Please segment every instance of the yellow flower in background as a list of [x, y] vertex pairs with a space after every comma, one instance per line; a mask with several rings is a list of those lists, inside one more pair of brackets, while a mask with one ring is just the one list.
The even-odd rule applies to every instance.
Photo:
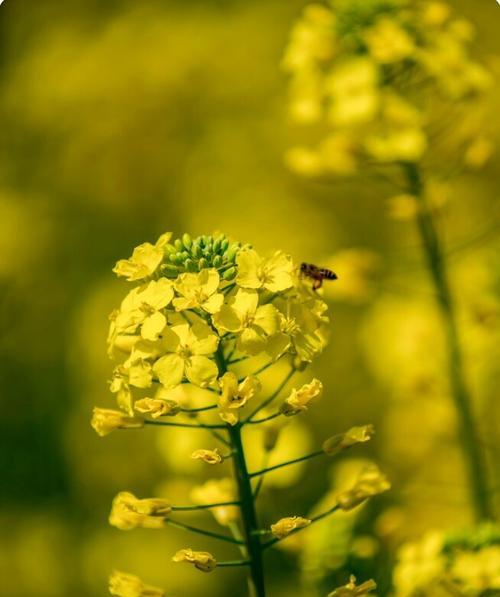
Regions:
[[115, 410], [96, 407], [93, 408], [93, 416], [91, 421], [91, 425], [98, 434], [103, 437], [118, 429], [129, 429], [140, 428], [144, 426], [144, 422], [141, 418], [126, 416], [123, 412]]
[[370, 440], [375, 433], [374, 426], [370, 424], [370, 425], [354, 427], [350, 429], [345, 433], [336, 435], [324, 441], [322, 447], [323, 450], [327, 455], [332, 456], [339, 453], [343, 450], [359, 443], [363, 443]]
[[137, 576], [122, 572], [114, 571], [109, 580], [109, 592], [116, 597], [165, 597], [165, 593], [162, 589], [146, 584]]
[[304, 528], [310, 524], [311, 524], [311, 520], [298, 516], [291, 517], [286, 517], [281, 519], [275, 523], [271, 525], [271, 531], [274, 536], [280, 539], [284, 538], [294, 531], [298, 529]]
[[178, 403], [172, 400], [153, 398], [144, 398], [136, 401], [134, 404], [134, 409], [141, 414], [148, 414], [155, 419], [164, 416], [175, 416], [180, 411], [180, 407]]
[[348, 511], [360, 505], [370, 497], [380, 494], [389, 490], [391, 486], [387, 478], [379, 469], [376, 465], [371, 465], [363, 470], [359, 476], [355, 484], [351, 489], [339, 493], [337, 497], [337, 502], [341, 510]]
[[213, 314], [219, 311], [224, 301], [224, 294], [216, 292], [219, 288], [220, 278], [216, 269], [205, 269], [198, 273], [189, 273], [181, 274], [175, 282], [175, 289], [181, 296], [173, 300], [173, 305], [177, 311], [188, 309], [200, 308], [209, 313]]
[[217, 448], [211, 450], [205, 449], [201, 449], [197, 450], [192, 453], [191, 458], [197, 460], [201, 460], [208, 464], [212, 465], [221, 464], [224, 459]]
[[483, 547], [477, 551], [471, 551], [459, 550], [454, 556], [450, 571], [451, 576], [468, 592], [474, 591], [479, 594], [490, 589], [496, 589], [500, 591], [500, 545], [492, 545]]
[[314, 378], [310, 383], [304, 384], [301, 388], [297, 389], [294, 388], [289, 396], [280, 407], [280, 412], [286, 416], [291, 416], [296, 415], [308, 409], [309, 405], [317, 401], [321, 396], [323, 389], [323, 385], [318, 379]]
[[143, 279], [154, 274], [162, 261], [164, 256], [164, 248], [170, 240], [172, 233], [165, 233], [160, 237], [155, 245], [149, 243], [145, 243], [135, 248], [132, 255], [129, 259], [123, 259], [118, 261], [113, 271], [119, 276], [124, 277], [129, 281], [135, 281]]
[[386, 17], [381, 17], [376, 22], [373, 27], [366, 29], [363, 34], [363, 38], [372, 57], [376, 61], [383, 64], [398, 62], [407, 58], [413, 54], [415, 50], [415, 45], [412, 38], [397, 22], [390, 18]]
[[206, 324], [198, 323], [191, 326], [187, 323], [165, 328], [161, 341], [162, 352], [166, 353], [154, 363], [153, 370], [162, 384], [166, 388], [175, 388], [185, 377], [192, 383], [204, 387], [216, 379], [218, 372], [217, 365], [207, 356], [213, 354], [217, 349], [219, 339]]
[[290, 289], [294, 284], [294, 268], [291, 257], [280, 251], [278, 251], [272, 256], [268, 258], [261, 258], [256, 251], [252, 249], [243, 249], [237, 255], [236, 260], [238, 271], [236, 278], [236, 282], [241, 288], [257, 290], [260, 289], [265, 289], [275, 293], [281, 292]]
[[178, 551], [172, 559], [175, 562], [184, 562], [193, 564], [197, 569], [206, 572], [210, 572], [215, 569], [217, 563], [215, 558], [209, 552], [201, 551], [194, 551], [189, 548]]
[[271, 304], [259, 306], [259, 294], [253, 290], [239, 289], [235, 296], [230, 298], [228, 302], [222, 306], [221, 310], [213, 316], [214, 323], [219, 330], [238, 334], [237, 347], [240, 352], [255, 355], [265, 348], [268, 336], [277, 332], [279, 323], [277, 309]]
[[219, 415], [221, 419], [231, 425], [235, 425], [239, 419], [238, 410], [242, 408], [260, 389], [261, 385], [258, 379], [252, 376], [246, 377], [242, 382], [238, 382], [237, 376], [232, 372], [226, 372], [219, 380], [219, 384], [221, 391], [219, 398]]
[[[223, 478], [221, 479], [211, 479], [200, 486], [194, 487], [191, 493], [191, 498], [194, 503], [202, 505], [216, 503], [222, 503], [235, 501], [237, 497], [236, 489], [234, 481], [230, 478]], [[222, 506], [210, 509], [212, 514], [218, 523], [223, 526], [227, 526], [239, 519], [239, 510], [237, 506], [232, 505], [230, 506]]]
[[130, 492], [121, 492], [114, 498], [109, 519], [109, 523], [113, 526], [121, 530], [130, 530], [138, 527], [153, 529], [165, 528], [165, 521], [172, 509], [170, 504], [166, 499], [156, 498], [139, 499]]
[[328, 594], [328, 597], [363, 597], [373, 592], [377, 587], [376, 583], [372, 580], [366, 581], [360, 585], [356, 585], [356, 578], [351, 574], [350, 579], [348, 584], [344, 586], [339, 588]]
[[339, 276], [334, 285], [325, 285], [325, 296], [332, 300], [343, 301], [356, 304], [360, 304], [371, 298], [376, 286], [377, 276], [381, 268], [381, 256], [373, 250], [362, 247], [349, 247], [336, 252], [325, 262], [325, 266], [333, 270]]

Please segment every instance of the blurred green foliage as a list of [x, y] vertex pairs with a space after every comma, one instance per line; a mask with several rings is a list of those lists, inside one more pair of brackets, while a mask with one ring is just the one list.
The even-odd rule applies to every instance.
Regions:
[[[167, 230], [200, 234], [219, 230], [264, 249], [281, 248], [306, 261], [335, 264], [335, 252], [358, 245], [380, 254], [376, 283], [353, 302], [337, 301], [333, 284], [325, 296], [334, 303], [331, 344], [315, 367], [327, 390], [322, 411], [313, 412], [289, 441], [302, 447], [356, 424], [374, 422], [379, 432], [376, 440], [361, 455], [376, 458], [389, 474], [395, 490], [353, 517], [347, 514], [312, 534], [303, 556], [304, 589], [297, 589], [295, 547], [268, 555], [267, 568], [272, 595], [322, 595], [347, 578], [348, 569], [362, 578], [374, 575], [386, 595], [395, 547], [405, 538], [422, 533], [428, 526], [457, 527], [470, 521], [465, 482], [447, 402], [430, 393], [408, 391], [409, 381], [435, 380], [436, 361], [422, 347], [440, 337], [412, 226], [387, 219], [384, 201], [389, 194], [384, 182], [371, 179], [315, 185], [298, 179], [285, 170], [282, 155], [296, 134], [286, 116], [286, 86], [279, 65], [290, 25], [304, 4], [299, 1], [117, 1], [6, 0], [0, 8], [0, 268], [1, 302], [0, 371], [2, 403], [0, 593], [6, 597], [89, 597], [105, 594], [106, 578], [112, 567], [122, 567], [168, 588], [167, 595], [233, 595], [242, 592], [239, 575], [228, 570], [206, 577], [174, 566], [168, 556], [185, 540], [180, 532], [122, 534], [105, 523], [113, 494], [127, 488], [146, 495], [158, 490], [181, 496], [200, 470], [183, 464], [191, 439], [166, 432], [96, 438], [88, 423], [92, 404], [110, 401], [107, 384], [111, 369], [106, 353], [107, 316], [125, 289], [110, 273], [117, 258], [128, 256], [132, 247]], [[467, 329], [469, 366], [482, 416], [480, 425], [490, 462], [493, 492], [500, 484], [497, 401], [500, 264], [498, 257], [498, 175], [500, 160], [497, 153], [480, 175], [465, 175], [453, 189], [447, 223], [449, 245], [462, 247], [454, 253], [456, 288], [478, 316]], [[323, 463], [307, 465], [307, 483], [300, 482], [303, 469], [290, 478], [293, 495], [277, 483], [262, 494], [265, 520], [279, 519], [285, 498], [294, 512], [307, 513], [331, 485]], [[498, 5], [492, 0], [480, 4], [457, 0], [451, 4], [477, 23], [479, 53], [496, 66]], [[347, 459], [330, 473], [344, 478], [358, 462]], [[326, 557], [320, 567], [313, 551], [324, 545]], [[493, 113], [490, 134], [499, 130], [500, 117]], [[171, 441], [180, 453], [172, 459]]]

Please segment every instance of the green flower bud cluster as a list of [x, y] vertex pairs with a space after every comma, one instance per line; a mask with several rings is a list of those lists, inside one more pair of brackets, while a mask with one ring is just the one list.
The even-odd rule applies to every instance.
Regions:
[[236, 276], [237, 270], [235, 264], [235, 258], [242, 245], [238, 242], [230, 242], [223, 233], [217, 236], [204, 235], [193, 239], [186, 232], [181, 239], [177, 239], [171, 244], [167, 244], [164, 248], [167, 263], [161, 266], [161, 271], [164, 276], [170, 278], [175, 278], [180, 274], [186, 272], [198, 272], [207, 268], [214, 268], [218, 270], [221, 277], [225, 280], [231, 280]]

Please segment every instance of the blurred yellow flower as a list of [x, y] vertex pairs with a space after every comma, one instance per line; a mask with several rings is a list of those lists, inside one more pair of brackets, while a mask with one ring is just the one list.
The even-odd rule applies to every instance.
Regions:
[[476, 591], [478, 595], [489, 589], [496, 589], [500, 591], [500, 545], [490, 545], [474, 551], [459, 550], [454, 556], [450, 571], [452, 577], [459, 582], [466, 592]]
[[196, 323], [191, 326], [187, 324], [180, 324], [165, 328], [160, 341], [162, 353], [166, 353], [153, 364], [153, 370], [164, 387], [173, 388], [183, 381], [184, 376], [192, 383], [204, 387], [216, 379], [218, 372], [216, 364], [207, 355], [213, 354], [217, 349], [219, 339], [205, 323]]
[[116, 597], [164, 597], [165, 593], [162, 589], [146, 584], [137, 576], [122, 572], [114, 571], [109, 580], [109, 590], [111, 594]]
[[96, 407], [93, 408], [93, 416], [91, 421], [91, 425], [98, 434], [103, 437], [118, 429], [125, 429], [140, 428], [144, 426], [144, 422], [142, 418], [126, 416], [123, 412], [115, 410]]
[[[200, 486], [194, 487], [191, 493], [191, 498], [194, 503], [202, 505], [216, 503], [221, 503], [235, 501], [237, 497], [236, 489], [234, 481], [230, 478], [223, 478], [221, 479], [212, 479]], [[223, 526], [227, 526], [239, 519], [239, 510], [237, 506], [224, 506], [212, 508], [211, 512], [219, 524]]]
[[170, 503], [166, 500], [161, 498], [155, 498], [139, 499], [130, 492], [121, 492], [114, 498], [109, 519], [109, 523], [113, 526], [121, 530], [129, 530], [140, 527], [144, 528], [157, 529], [165, 527], [165, 520], [172, 510]]
[[297, 529], [303, 528], [311, 524], [311, 520], [298, 516], [291, 517], [286, 517], [281, 519], [275, 523], [271, 525], [271, 531], [274, 536], [280, 539], [285, 537]]
[[360, 585], [356, 585], [356, 579], [352, 574], [350, 577], [349, 583], [343, 587], [339, 588], [328, 594], [328, 597], [363, 597], [367, 595], [377, 588], [376, 583], [372, 580], [366, 581]]
[[294, 285], [294, 267], [290, 256], [280, 251], [275, 252], [273, 256], [266, 258], [260, 257], [256, 251], [252, 249], [243, 249], [237, 254], [236, 261], [238, 268], [238, 273], [236, 277], [236, 282], [241, 288], [257, 290], [258, 289], [265, 289], [275, 293], [287, 290]]
[[372, 424], [363, 426], [353, 427], [343, 434], [339, 434], [327, 439], [322, 445], [322, 449], [327, 455], [332, 456], [338, 454], [343, 450], [359, 443], [363, 443], [370, 440], [373, 436], [375, 432], [373, 425]]
[[224, 294], [216, 292], [219, 288], [220, 278], [216, 269], [204, 269], [198, 273], [185, 273], [180, 275], [174, 283], [175, 289], [181, 296], [173, 300], [173, 305], [177, 311], [200, 308], [209, 313], [213, 314], [219, 311], [224, 301]]
[[204, 461], [205, 463], [213, 465], [222, 463], [224, 459], [217, 448], [212, 450], [204, 449], [198, 449], [192, 453], [191, 458]]
[[188, 548], [180, 550], [173, 556], [172, 560], [175, 562], [185, 562], [193, 564], [197, 569], [206, 572], [211, 572], [217, 565], [216, 559], [209, 552], [201, 551], [193, 551], [192, 549]]
[[180, 407], [178, 403], [172, 400], [168, 400], [153, 398], [145, 398], [135, 401], [134, 409], [142, 414], [148, 414], [155, 419], [164, 416], [173, 416], [179, 413]]
[[143, 279], [154, 274], [164, 257], [164, 247], [169, 241], [172, 235], [171, 233], [164, 233], [158, 240], [154, 246], [150, 243], [145, 243], [135, 248], [132, 255], [129, 259], [123, 259], [118, 261], [113, 271], [119, 276], [125, 277], [129, 281], [134, 281]]
[[298, 389], [293, 389], [290, 395], [283, 403], [280, 408], [280, 412], [286, 416], [291, 416], [296, 415], [308, 409], [309, 405], [317, 401], [321, 396], [323, 389], [323, 385], [318, 379], [314, 378], [312, 381], [304, 385]]
[[252, 376], [246, 377], [240, 384], [236, 375], [232, 372], [226, 372], [219, 380], [219, 384], [221, 391], [219, 398], [219, 415], [221, 419], [231, 425], [235, 425], [239, 421], [238, 410], [241, 408], [260, 390], [261, 385], [259, 379]]
[[279, 323], [277, 309], [271, 304], [259, 306], [259, 294], [253, 290], [239, 289], [235, 296], [230, 298], [228, 302], [222, 306], [221, 310], [213, 316], [214, 323], [219, 330], [231, 332], [238, 334], [237, 347], [239, 351], [253, 356], [265, 348], [268, 336], [277, 332]]
[[337, 502], [341, 510], [348, 511], [363, 503], [368, 498], [382, 493], [389, 490], [391, 486], [387, 478], [379, 469], [376, 465], [371, 465], [363, 470], [359, 476], [355, 484], [351, 489], [342, 492], [337, 495]]
[[410, 36], [397, 22], [390, 18], [386, 17], [382, 17], [377, 20], [373, 26], [365, 30], [363, 34], [363, 38], [372, 57], [378, 62], [382, 64], [389, 64], [394, 62], [398, 62], [409, 57], [415, 50], [414, 41]]

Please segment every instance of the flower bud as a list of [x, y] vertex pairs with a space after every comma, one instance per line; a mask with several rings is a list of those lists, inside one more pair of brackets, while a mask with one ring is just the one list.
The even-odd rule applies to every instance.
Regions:
[[370, 425], [350, 428], [347, 432], [333, 436], [323, 442], [322, 448], [325, 453], [330, 456], [336, 455], [343, 450], [352, 446], [358, 443], [362, 443], [370, 440], [373, 436], [375, 432], [373, 425]]
[[286, 517], [281, 519], [270, 527], [273, 535], [278, 538], [281, 539], [287, 536], [292, 532], [298, 529], [303, 528], [311, 524], [311, 520], [298, 516], [291, 517]]
[[367, 595], [377, 588], [376, 583], [372, 580], [367, 581], [356, 587], [356, 578], [351, 574], [349, 583], [343, 587], [339, 588], [328, 594], [328, 597], [363, 597]]
[[323, 387], [322, 382], [315, 378], [309, 383], [304, 385], [300, 388], [298, 390], [294, 388], [289, 396], [280, 407], [280, 412], [286, 416], [292, 416], [298, 414], [303, 411], [307, 410], [309, 405], [319, 399], [322, 393]]
[[151, 398], [142, 398], [144, 399], [137, 400], [134, 405], [135, 410], [136, 410], [142, 414], [150, 414], [151, 417], [156, 419], [162, 416], [175, 416], [180, 410], [178, 403], [172, 400], [157, 399]]
[[95, 431], [102, 437], [107, 435], [117, 429], [121, 429], [142, 428], [144, 424], [143, 418], [126, 416], [123, 412], [115, 410], [96, 407], [94, 407], [91, 424]]
[[192, 459], [196, 459], [204, 461], [205, 463], [213, 465], [222, 463], [224, 459], [217, 449], [211, 450], [204, 449], [200, 449], [193, 452], [191, 456]]
[[361, 472], [359, 477], [354, 486], [350, 489], [340, 493], [337, 497], [337, 502], [340, 508], [345, 511], [351, 510], [371, 497], [382, 493], [389, 490], [391, 486], [385, 474], [380, 471], [376, 465], [372, 465]]
[[164, 597], [165, 593], [162, 589], [143, 583], [139, 577], [129, 574], [117, 571], [114, 571], [109, 580], [109, 592], [116, 597]]
[[191, 548], [179, 550], [172, 559], [175, 562], [185, 562], [193, 564], [197, 569], [206, 572], [211, 572], [217, 565], [216, 559], [209, 552], [199, 551], [193, 551]]
[[139, 499], [130, 492], [121, 492], [114, 498], [109, 519], [109, 523], [113, 526], [121, 530], [129, 530], [140, 527], [144, 528], [159, 529], [165, 526], [165, 520], [172, 510], [170, 503], [166, 500], [161, 498], [155, 498]]

